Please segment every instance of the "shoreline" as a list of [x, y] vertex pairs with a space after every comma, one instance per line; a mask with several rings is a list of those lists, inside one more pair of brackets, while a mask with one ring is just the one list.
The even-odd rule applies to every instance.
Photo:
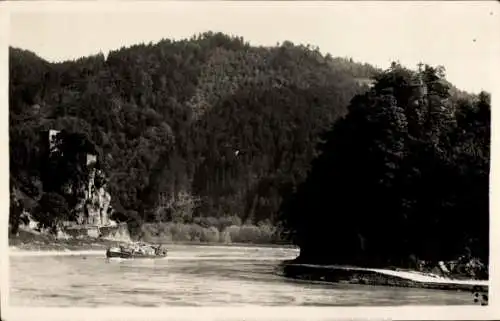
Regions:
[[[74, 245], [64, 246], [61, 244], [33, 244], [9, 245], [9, 250], [12, 250], [21, 252], [38, 251], [42, 252], [61, 251], [75, 251], [102, 250], [106, 249], [108, 243], [113, 244], [122, 243], [122, 242], [110, 240], [101, 244], [99, 242], [95, 242], [95, 244], [81, 245]], [[162, 245], [166, 247], [171, 246], [193, 246], [216, 247], [231, 247], [238, 248], [236, 247], [259, 248], [276, 248], [297, 249], [297, 247], [285, 245], [246, 243], [214, 243], [192, 242], [174, 242], [170, 243], [162, 243]]]
[[[466, 280], [432, 276], [418, 271], [398, 269], [370, 268], [342, 265], [331, 265], [309, 264], [305, 262], [299, 262], [295, 260], [282, 260], [281, 267], [283, 276], [295, 280], [324, 282], [332, 284], [355, 284], [362, 285], [422, 288], [440, 290], [449, 290], [488, 293], [489, 285], [489, 280]], [[124, 241], [86, 237], [78, 239], [57, 240], [50, 236], [39, 234], [32, 234], [29, 239], [14, 236], [9, 236], [9, 252], [26, 252], [35, 251], [43, 253], [52, 252], [68, 252], [105, 250], [109, 246], [115, 245]], [[299, 249], [295, 245], [286, 244], [227, 243], [209, 242], [169, 242], [161, 244], [165, 246], [198, 246], [215, 247], [219, 246], [228, 247], [248, 247]]]
[[441, 277], [437, 277], [416, 271], [400, 269], [396, 270], [380, 268], [370, 268], [342, 265], [324, 265], [300, 263], [295, 263], [293, 261], [282, 262], [282, 270], [283, 276], [293, 279], [308, 281], [317, 281], [329, 283], [366, 285], [379, 286], [388, 286], [426, 289], [456, 291], [479, 292], [488, 293], [489, 287], [489, 280], [460, 279]]
[[[100, 250], [105, 250], [107, 247], [116, 245], [120, 243], [128, 243], [128, 240], [119, 240], [95, 238], [88, 237], [77, 239], [58, 240], [46, 235], [36, 234], [32, 234], [31, 239], [27, 240], [23, 240], [22, 237], [9, 237], [9, 251], [39, 251], [43, 252], [52, 251], [77, 251]], [[247, 247], [276, 248], [299, 249], [295, 246], [290, 244], [275, 244], [265, 243], [261, 244], [257, 243], [242, 243], [236, 242], [232, 243], [210, 242], [166, 242], [161, 244], [166, 247], [171, 246], [201, 246], [214, 247], [218, 246], [233, 247]]]

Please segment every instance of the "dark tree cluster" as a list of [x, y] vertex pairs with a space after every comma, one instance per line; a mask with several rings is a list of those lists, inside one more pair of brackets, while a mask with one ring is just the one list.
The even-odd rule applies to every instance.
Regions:
[[489, 252], [489, 186], [490, 142], [490, 96], [484, 92], [475, 97], [452, 98], [442, 68], [420, 66], [418, 71], [412, 71], [394, 63], [389, 70], [378, 75], [372, 90], [354, 97], [350, 102], [348, 114], [337, 122], [327, 134], [325, 141], [320, 147], [321, 155], [313, 161], [311, 172], [295, 194], [283, 202], [281, 211], [293, 238], [300, 246], [302, 259], [316, 262], [378, 266], [409, 266], [417, 260], [433, 262], [456, 259], [461, 256], [476, 257], [487, 264]]

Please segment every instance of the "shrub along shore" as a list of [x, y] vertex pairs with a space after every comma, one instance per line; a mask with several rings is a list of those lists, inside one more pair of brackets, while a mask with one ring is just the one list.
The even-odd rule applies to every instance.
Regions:
[[143, 224], [135, 238], [149, 242], [156, 242], [160, 241], [168, 243], [173, 242], [218, 243], [229, 244], [233, 243], [270, 244], [282, 243], [280, 237], [279, 233], [275, 227], [268, 223], [262, 222], [256, 225], [252, 224], [242, 224], [236, 220], [224, 222], [213, 218], [213, 222], [208, 219], [203, 221], [196, 221], [192, 223], [179, 223], [169, 222], [165, 223]]
[[99, 238], [89, 237], [67, 238], [69, 239], [60, 238], [48, 233], [42, 233], [24, 228], [19, 230], [17, 235], [9, 235], [9, 248], [24, 251], [58, 251], [103, 250], [108, 247], [119, 243], [133, 241], [142, 241], [167, 245], [171, 244], [180, 245], [199, 245], [214, 246], [218, 245], [231, 246], [266, 247], [294, 247], [296, 246], [272, 238], [267, 232], [270, 230], [265, 227], [261, 227], [250, 225], [244, 225], [240, 226], [232, 225], [221, 232], [215, 227], [206, 228], [196, 224], [164, 223], [155, 225], [151, 224], [146, 224], [141, 228], [141, 232], [131, 237], [117, 238]]

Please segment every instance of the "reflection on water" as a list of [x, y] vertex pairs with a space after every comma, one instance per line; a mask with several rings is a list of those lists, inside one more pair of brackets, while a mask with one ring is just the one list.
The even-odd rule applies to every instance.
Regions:
[[266, 305], [270, 306], [289, 305], [327, 305], [331, 306], [384, 305], [397, 305], [414, 304], [425, 305], [448, 304], [473, 304], [471, 293], [459, 292], [358, 285], [312, 283], [287, 279], [278, 274], [278, 265], [282, 260], [294, 258], [298, 254], [296, 249], [240, 247], [170, 246], [168, 258], [156, 260], [106, 260], [103, 252], [82, 252], [72, 256], [62, 252], [57, 255], [34, 255], [21, 252], [10, 254], [10, 279], [11, 285], [10, 304], [14, 306], [90, 307], [94, 306], [119, 305], [152, 307], [167, 306], [217, 306]]

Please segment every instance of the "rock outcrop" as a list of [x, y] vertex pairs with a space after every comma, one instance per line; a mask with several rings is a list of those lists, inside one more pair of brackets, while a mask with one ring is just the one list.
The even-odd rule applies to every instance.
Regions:
[[[80, 158], [90, 171], [88, 182], [79, 187], [71, 186], [67, 185], [68, 193], [72, 193], [74, 188], [80, 188], [84, 195], [72, 210], [76, 218], [74, 222], [62, 222], [58, 229], [57, 237], [61, 239], [65, 239], [73, 237], [101, 237], [101, 227], [116, 227], [117, 223], [109, 219], [112, 213], [111, 202], [111, 196], [107, 189], [105, 174], [95, 166], [98, 164], [96, 155], [85, 153]], [[56, 138], [60, 131], [54, 130], [48, 130], [49, 152], [52, 153], [57, 150]], [[37, 229], [37, 224], [34, 220], [30, 219], [30, 228]]]
[[110, 205], [111, 201], [111, 195], [106, 191], [106, 187], [105, 185], [98, 188], [94, 186], [91, 186], [91, 191], [89, 197], [85, 199], [85, 206], [82, 213], [84, 215], [79, 220], [82, 224], [102, 226], [116, 225], [110, 218], [111, 213], [112, 209]]

